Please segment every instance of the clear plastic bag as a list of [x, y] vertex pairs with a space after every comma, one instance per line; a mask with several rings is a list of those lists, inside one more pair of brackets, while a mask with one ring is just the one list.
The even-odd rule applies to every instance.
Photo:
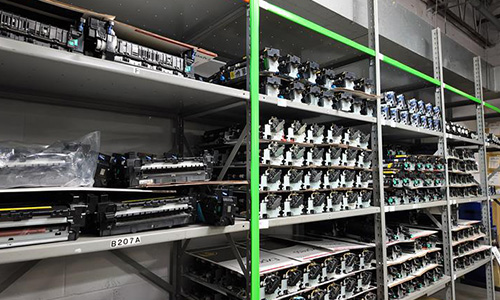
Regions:
[[100, 132], [96, 131], [88, 134], [77, 140], [71, 141], [58, 141], [50, 145], [25, 144], [16, 142], [0, 142], [0, 188], [31, 187], [52, 187], [56, 186], [69, 187], [91, 187], [94, 183], [94, 175], [96, 170], [98, 157], [100, 146]]

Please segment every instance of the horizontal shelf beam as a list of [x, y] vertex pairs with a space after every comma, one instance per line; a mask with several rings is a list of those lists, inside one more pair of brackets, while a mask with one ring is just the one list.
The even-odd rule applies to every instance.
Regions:
[[[105, 251], [155, 244], [219, 235], [230, 233], [249, 231], [249, 221], [236, 221], [235, 225], [220, 227], [197, 225], [193, 225], [168, 229], [151, 231], [123, 235], [102, 237], [81, 237], [75, 241], [61, 242], [28, 246], [3, 249], [0, 252], [0, 265], [2, 264], [58, 257]], [[112, 247], [112, 242], [118, 239], [129, 239], [139, 237], [141, 243], [135, 243], [120, 247]]]
[[436, 202], [419, 203], [413, 204], [399, 205], [389, 206], [385, 206], [385, 212], [391, 212], [408, 210], [421, 209], [435, 207], [445, 206], [447, 203], [446, 201], [434, 201]]
[[380, 207], [371, 207], [367, 208], [357, 209], [325, 213], [305, 215], [267, 219], [260, 219], [260, 229], [269, 228], [283, 226], [301, 224], [329, 220], [346, 218], [358, 216], [368, 215], [375, 214], [380, 212]]

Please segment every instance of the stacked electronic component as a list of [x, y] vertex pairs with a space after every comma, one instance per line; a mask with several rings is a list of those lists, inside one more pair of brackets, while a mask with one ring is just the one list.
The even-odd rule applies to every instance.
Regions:
[[386, 188], [385, 199], [387, 205], [400, 205], [444, 200], [444, 193], [440, 188], [444, 186], [445, 182], [445, 162], [442, 157], [429, 155], [418, 155], [406, 154], [403, 150], [403, 154], [391, 155], [385, 158], [384, 165], [384, 184]]
[[475, 151], [470, 149], [463, 149], [448, 147], [448, 167], [450, 191], [450, 197], [457, 199], [476, 197], [481, 196], [482, 192], [481, 187], [474, 176], [479, 170], [477, 162], [475, 159]]
[[[67, 17], [56, 18], [52, 19], [42, 15], [46, 12], [37, 13], [36, 9], [32, 10], [27, 9], [20, 15], [0, 10], [0, 36], [47, 47], [81, 53], [88, 56], [96, 57], [170, 74], [181, 75], [192, 75], [196, 51], [190, 50], [174, 55], [153, 49], [121, 39], [114, 33], [114, 21], [95, 17], [75, 17], [75, 12], [69, 12]], [[65, 25], [62, 19], [68, 20]], [[38, 22], [41, 18], [44, 22]]]
[[[484, 244], [484, 239], [486, 236], [486, 229], [480, 221], [470, 220], [464, 220], [458, 219], [457, 207], [453, 205], [451, 217], [451, 239], [453, 268], [456, 272], [471, 267], [475, 264], [484, 262], [485, 259], [489, 259], [491, 246]], [[417, 227], [430, 231], [432, 230], [441, 231], [437, 223], [431, 219], [439, 218], [438, 214], [432, 217], [430, 215], [416, 212], [410, 216], [410, 223]], [[443, 244], [442, 235], [438, 234], [439, 238], [437, 243], [441, 248]]]
[[478, 139], [478, 136], [477, 132], [473, 131], [466, 127], [462, 125], [447, 121], [446, 124], [446, 132], [449, 134], [455, 135], [461, 137], [472, 139]]
[[500, 138], [498, 138], [495, 134], [491, 133], [490, 133], [486, 135], [486, 142], [492, 145], [500, 146]]
[[30, 195], [27, 199], [20, 199], [16, 196], [11, 196], [7, 199], [2, 199], [0, 210], [0, 249], [5, 248], [63, 241], [76, 240], [79, 236], [81, 228], [85, 226], [85, 216], [87, 209], [86, 201], [78, 196], [67, 195], [67, 197], [47, 200], [39, 201], [34, 197]]
[[[436, 230], [419, 229], [413, 226], [401, 225], [401, 222], [396, 222], [397, 225], [388, 224], [386, 228], [386, 241], [388, 273], [388, 281], [387, 283], [392, 299], [401, 299], [412, 292], [428, 287], [437, 281], [443, 276], [442, 263], [442, 253], [441, 248], [437, 246], [438, 239]], [[374, 243], [376, 239], [376, 234], [372, 217], [340, 219], [339, 220], [308, 224], [306, 228], [306, 233], [310, 236], [340, 236], [364, 242]]]
[[232, 194], [232, 190], [219, 188], [209, 193], [193, 194], [189, 196], [167, 196], [147, 198], [135, 197], [125, 199], [121, 196], [100, 192], [76, 192], [66, 193], [62, 190], [51, 195], [32, 193], [28, 196], [21, 193], [6, 199], [2, 198], [0, 209], [0, 248], [5, 248], [62, 241], [75, 240], [79, 237], [80, 232], [106, 236], [169, 228], [184, 225], [193, 224], [197, 221], [204, 224], [215, 226], [225, 226], [234, 224], [235, 205], [236, 199]]
[[408, 125], [417, 128], [430, 130], [438, 132], [441, 132], [442, 128], [441, 109], [439, 106], [435, 106], [430, 103], [426, 103], [422, 100], [418, 100], [414, 98], [407, 100], [403, 94], [397, 94], [391, 91], [385, 93], [381, 106], [381, 117], [388, 123]]
[[195, 199], [191, 197], [163, 197], [136, 199], [117, 201], [112, 201], [109, 195], [97, 195], [89, 198], [87, 217], [87, 226], [83, 229], [87, 232], [95, 233], [100, 236], [105, 236], [138, 232], [156, 229], [167, 228], [194, 223], [196, 219], [195, 204]]
[[[238, 125], [214, 130], [207, 131], [203, 134], [201, 148], [209, 151], [213, 157], [213, 177], [216, 178], [218, 174], [222, 169], [224, 165], [230, 157], [232, 150], [243, 131], [243, 127]], [[242, 144], [242, 147], [238, 148], [233, 160], [230, 168], [226, 171], [225, 178], [232, 180], [244, 180], [246, 177], [246, 173], [243, 168], [234, 168], [237, 167], [244, 167], [246, 160], [246, 151], [245, 144]]]
[[486, 230], [480, 221], [458, 220], [456, 225], [452, 227], [453, 264], [454, 270], [457, 271], [471, 266], [478, 262], [483, 260], [490, 256], [490, 252], [491, 246], [483, 244], [483, 242], [486, 235]]
[[288, 125], [283, 120], [273, 117], [263, 127], [261, 135], [264, 147], [261, 151], [262, 172], [260, 181], [261, 197], [260, 213], [262, 218], [270, 218], [314, 214], [352, 209], [371, 207], [372, 193], [370, 186], [372, 173], [371, 171], [372, 153], [368, 147], [370, 139], [370, 135], [356, 129], [346, 128], [333, 124], [329, 126], [314, 124], [306, 124], [296, 120]]
[[196, 157], [180, 157], [173, 155], [165, 155], [162, 157], [158, 157], [151, 155], [130, 153], [127, 161], [127, 165], [129, 173], [130, 183], [130, 187], [145, 186], [158, 186], [175, 183], [183, 183], [199, 181], [207, 181], [211, 179], [213, 160], [212, 155], [205, 151], [203, 155]]
[[10, 13], [6, 11], [0, 10], [0, 36], [55, 49], [60, 49], [78, 52], [83, 52], [84, 40], [84, 28], [86, 20], [82, 18], [66, 24], [66, 28], [60, 28], [18, 15]]
[[[332, 69], [321, 69], [318, 63], [311, 61], [303, 61], [298, 57], [290, 54], [282, 55], [279, 49], [266, 48], [261, 51], [260, 58], [260, 93], [268, 96], [281, 98], [291, 101], [360, 115], [375, 116], [375, 101], [370, 101], [376, 98], [373, 94], [373, 83], [370, 79], [359, 78], [352, 72], [335, 73]], [[244, 59], [221, 67], [220, 71], [210, 77], [209, 82], [241, 88], [245, 88], [245, 83], [247, 72], [247, 60]]]
[[[372, 283], [374, 276], [374, 244], [359, 243], [336, 239], [318, 238], [311, 238], [300, 236], [267, 237], [261, 243], [261, 261], [260, 266], [261, 278], [260, 299], [269, 299], [301, 297], [307, 295], [323, 295], [322, 299], [350, 299], [374, 289]], [[216, 291], [222, 291], [238, 299], [245, 299], [245, 281], [240, 267], [230, 247], [220, 247], [187, 252], [194, 258], [195, 262], [189, 270], [187, 276], [195, 282], [202, 282], [217, 286]], [[244, 260], [244, 247], [237, 246]]]
[[401, 299], [416, 291], [430, 286], [440, 279], [443, 275], [442, 256], [441, 248], [437, 247], [437, 231], [417, 229], [405, 226], [403, 236], [399, 235], [387, 243], [388, 255], [388, 277], [389, 299]]

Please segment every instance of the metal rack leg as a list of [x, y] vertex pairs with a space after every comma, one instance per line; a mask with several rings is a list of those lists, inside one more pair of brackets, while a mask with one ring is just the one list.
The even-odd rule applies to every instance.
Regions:
[[[374, 166], [373, 175], [373, 183], [374, 199], [375, 205], [380, 207], [380, 213], [375, 215], [375, 235], [377, 268], [377, 289], [378, 299], [388, 299], [387, 274], [386, 226], [385, 209], [383, 183], [382, 155], [383, 147], [381, 117], [379, 112], [381, 111], [381, 100], [377, 98], [377, 123], [372, 126], [371, 134], [372, 140], [372, 148], [374, 152], [374, 160], [372, 164]], [[369, 60], [369, 67], [370, 77], [375, 83], [377, 96], [381, 94], [380, 59], [379, 33], [378, 20], [378, 0], [370, 0], [368, 3], [368, 18], [369, 24], [368, 28], [369, 38], [369, 47], [375, 50], [376, 55]]]
[[[491, 212], [490, 201], [488, 195], [488, 175], [487, 160], [486, 143], [485, 130], [484, 107], [483, 89], [482, 80], [481, 61], [480, 57], [476, 57], [473, 59], [474, 67], [475, 91], [475, 97], [481, 100], [481, 104], [477, 105], [476, 113], [477, 119], [477, 131], [482, 144], [479, 148], [480, 181], [483, 188], [483, 195], [487, 198], [481, 204], [482, 222], [486, 229], [487, 236], [485, 240], [488, 245], [491, 245], [492, 240], [491, 233], [491, 218], [490, 220]], [[493, 274], [493, 261], [490, 261], [486, 266], [486, 279], [487, 299], [491, 300], [495, 300], [495, 288]]]
[[[448, 166], [446, 162], [445, 167], [445, 181], [446, 185], [445, 190], [445, 195], [447, 203], [446, 207], [442, 211], [441, 217], [444, 259], [444, 266], [445, 274], [451, 278], [450, 282], [446, 287], [446, 300], [455, 300], [455, 279], [453, 263], [452, 234], [451, 229], [452, 225], [451, 218], [451, 204], [449, 187]], [[444, 136], [439, 139], [438, 148], [438, 152], [443, 156], [446, 161], [448, 156], [445, 123], [446, 117], [443, 72], [442, 48], [441, 43], [441, 33], [439, 28], [437, 28], [432, 31], [432, 43], [433, 57], [434, 77], [441, 83], [439, 87], [436, 88], [435, 95], [435, 104], [441, 107], [442, 131]]]

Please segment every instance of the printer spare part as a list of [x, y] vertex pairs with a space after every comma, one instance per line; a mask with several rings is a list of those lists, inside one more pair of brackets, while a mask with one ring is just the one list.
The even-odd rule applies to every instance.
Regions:
[[77, 196], [69, 196], [58, 199], [44, 200], [43, 205], [38, 201], [26, 201], [18, 199], [14, 201], [2, 201], [2, 205], [0, 208], [0, 248], [6, 248], [31, 245], [64, 241], [76, 240], [79, 236], [81, 228], [85, 226], [85, 217], [87, 209], [87, 205], [84, 200]]
[[60, 141], [56, 142], [51, 145], [43, 145], [6, 142], [0, 143], [0, 188], [33, 187], [55, 187], [59, 186], [70, 187], [89, 187], [93, 185], [97, 166], [100, 142], [100, 132], [93, 132], [73, 141]]
[[262, 164], [272, 165], [279, 166], [283, 165], [283, 163], [285, 159], [285, 145], [281, 145], [276, 142], [271, 142], [267, 147], [262, 150], [261, 160]]
[[196, 214], [198, 219], [201, 223], [216, 226], [225, 226], [234, 225], [236, 209], [237, 198], [233, 196], [233, 192], [231, 189], [223, 188], [218, 188], [210, 193], [203, 193], [196, 196], [196, 207], [197, 209]]
[[269, 140], [281, 141], [284, 140], [285, 135], [284, 128], [285, 124], [285, 120], [281, 119], [279, 119], [276, 117], [271, 117], [265, 125], [264, 123], [264, 129], [261, 131], [261, 135], [262, 139]]
[[[242, 271], [231, 247], [216, 247], [198, 250], [188, 251], [187, 254], [194, 258], [194, 264], [188, 268], [188, 276], [192, 276], [198, 280], [215, 285], [240, 299], [245, 299], [246, 281]], [[260, 299], [267, 300], [271, 300], [290, 293], [297, 292], [305, 288], [304, 276], [303, 271], [309, 263], [305, 261], [300, 261], [271, 252], [260, 249]], [[244, 261], [247, 253], [244, 248], [237, 246], [239, 252]]]
[[106, 236], [131, 233], [156, 229], [167, 228], [194, 223], [196, 219], [195, 200], [193, 197], [164, 197], [137, 199], [117, 201], [112, 200], [110, 195], [102, 194], [103, 195], [89, 197], [87, 222], [86, 231], [95, 232], [100, 236]]
[[158, 157], [147, 155], [139, 155], [132, 153], [129, 156], [127, 163], [130, 174], [130, 187], [141, 186], [151, 186], [160, 185], [201, 181], [206, 181], [210, 180], [213, 169], [213, 156], [206, 151], [203, 155], [198, 157], [180, 157], [173, 155], [165, 155], [162, 157]]
[[90, 17], [74, 9], [57, 7], [62, 17], [53, 17], [49, 13], [50, 6], [36, 6], [29, 4], [25, 7], [6, 5], [0, 12], [0, 35], [5, 37], [46, 47], [70, 51], [90, 56], [127, 64], [139, 67], [171, 74], [193, 76], [193, 68], [196, 52], [194, 47], [181, 53], [167, 53], [150, 48], [128, 41], [119, 38], [115, 32], [115, 22], [106, 16], [95, 13]]
[[261, 219], [276, 218], [282, 215], [282, 206], [284, 206], [283, 196], [279, 194], [266, 194], [260, 203], [260, 211], [259, 211]]
[[260, 182], [260, 190], [263, 191], [277, 191], [281, 190], [282, 184], [282, 172], [284, 172], [280, 169], [273, 168], [269, 168], [265, 170], [265, 172], [261, 175]]
[[50, 48], [78, 52], [83, 53], [85, 44], [84, 33], [86, 22], [86, 18], [77, 17], [63, 21], [59, 19], [48, 18], [32, 12], [23, 10], [18, 13], [11, 13], [13, 8], [8, 7], [0, 9], [0, 36], [12, 39]]
[[287, 140], [291, 142], [304, 143], [306, 142], [306, 139], [308, 131], [308, 124], [304, 123], [298, 120], [294, 120], [287, 129], [286, 136]]

